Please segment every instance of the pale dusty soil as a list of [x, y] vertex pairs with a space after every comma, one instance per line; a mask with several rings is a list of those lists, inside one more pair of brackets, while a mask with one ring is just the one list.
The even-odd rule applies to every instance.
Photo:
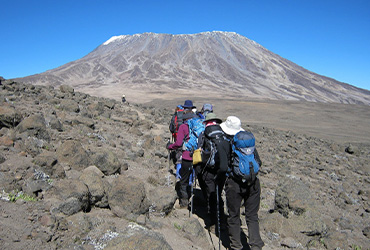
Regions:
[[310, 102], [288, 101], [247, 99], [243, 96], [238, 98], [226, 96], [222, 93], [199, 92], [180, 90], [175, 93], [162, 92], [158, 91], [151, 91], [147, 89], [122, 89], [103, 88], [93, 91], [88, 89], [82, 90], [92, 95], [108, 97], [113, 99], [120, 100], [122, 93], [125, 93], [127, 101], [131, 103], [143, 103], [151, 105], [157, 108], [168, 108], [173, 109], [179, 104], [183, 104], [185, 99], [192, 99], [194, 104], [200, 110], [204, 103], [212, 103], [214, 106], [214, 111], [221, 119], [225, 119], [230, 115], [235, 115], [241, 118], [243, 125], [258, 125], [283, 130], [290, 130], [294, 132], [331, 140], [341, 143], [346, 143], [351, 142], [358, 143], [370, 143], [370, 106], [333, 103], [316, 103]]

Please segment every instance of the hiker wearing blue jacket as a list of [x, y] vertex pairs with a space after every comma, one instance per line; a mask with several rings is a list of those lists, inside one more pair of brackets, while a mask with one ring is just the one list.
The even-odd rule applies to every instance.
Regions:
[[[241, 231], [240, 218], [240, 206], [242, 201], [244, 200], [245, 212], [245, 216], [248, 229], [249, 238], [248, 242], [251, 250], [260, 250], [265, 245], [260, 236], [258, 212], [260, 205], [260, 197], [261, 191], [259, 177], [254, 177], [252, 183], [239, 178], [231, 172], [232, 164], [229, 165], [228, 172], [228, 177], [225, 183], [226, 203], [228, 209], [229, 215], [227, 219], [227, 223], [228, 227], [230, 244], [231, 249], [243, 249], [240, 235]], [[244, 130], [241, 126], [240, 119], [234, 116], [229, 116], [220, 126], [224, 132], [228, 135], [230, 140], [239, 132]], [[254, 153], [255, 159], [258, 163], [260, 167], [262, 163], [257, 152], [254, 148]], [[232, 151], [230, 148], [229, 157], [231, 158]]]

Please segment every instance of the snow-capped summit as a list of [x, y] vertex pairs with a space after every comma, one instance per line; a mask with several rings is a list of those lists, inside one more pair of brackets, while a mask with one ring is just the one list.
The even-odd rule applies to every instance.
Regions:
[[113, 36], [86, 56], [80, 59], [44, 73], [23, 78], [22, 81], [37, 84], [43, 84], [58, 85], [67, 83], [79, 90], [92, 94], [101, 95], [103, 87], [106, 92], [117, 92], [129, 89], [159, 93], [190, 93], [196, 95], [203, 94], [227, 95], [233, 97], [237, 96], [241, 98], [260, 98], [298, 100], [303, 100], [319, 102], [360, 103], [370, 105], [370, 91], [364, 90], [309, 71], [277, 55], [251, 40], [234, 32], [213, 31], [194, 34], [184, 34], [180, 35], [149, 33]]
[[103, 45], [107, 45], [115, 41], [123, 39], [127, 36], [124, 35], [119, 35], [121, 36], [112, 36], [110, 39], [103, 43]]

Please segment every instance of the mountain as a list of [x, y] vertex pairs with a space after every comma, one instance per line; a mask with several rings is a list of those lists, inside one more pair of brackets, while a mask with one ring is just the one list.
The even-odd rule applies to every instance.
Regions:
[[273, 53], [252, 40], [233, 32], [225, 32], [216, 31], [194, 34], [177, 35], [149, 33], [115, 36], [108, 40], [84, 57], [43, 73], [17, 79], [22, 82], [39, 85], [51, 85], [56, 86], [67, 84], [80, 91], [86, 92], [93, 95], [117, 98], [123, 93], [138, 91], [147, 94], [161, 94], [165, 93], [198, 95], [258, 98], [264, 98], [276, 100], [303, 100], [315, 102], [326, 102], [360, 104], [370, 105], [370, 91], [358, 88], [309, 71]]

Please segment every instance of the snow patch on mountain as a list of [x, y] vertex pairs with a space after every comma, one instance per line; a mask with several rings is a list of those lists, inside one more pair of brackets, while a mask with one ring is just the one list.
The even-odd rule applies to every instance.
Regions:
[[115, 41], [124, 39], [126, 37], [125, 35], [122, 35], [118, 36], [112, 36], [110, 39], [103, 43], [103, 45], [107, 45]]

